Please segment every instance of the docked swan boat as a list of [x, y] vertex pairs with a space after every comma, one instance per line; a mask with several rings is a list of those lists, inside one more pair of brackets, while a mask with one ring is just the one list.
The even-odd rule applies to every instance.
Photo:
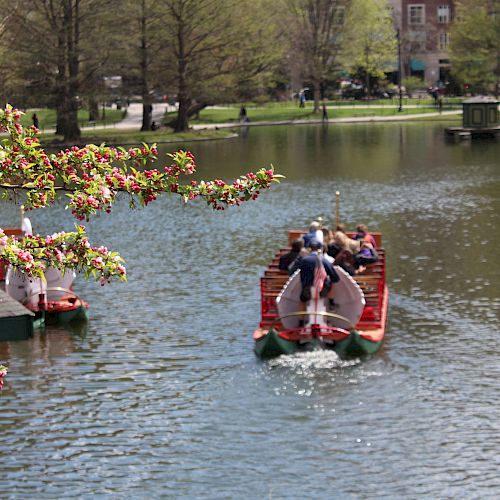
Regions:
[[[73, 291], [73, 282], [76, 275], [72, 270], [63, 274], [58, 269], [48, 268], [44, 273], [46, 280], [30, 278], [21, 273], [11, 266], [5, 267], [0, 262], [0, 280], [5, 280], [5, 292], [12, 298], [19, 302], [34, 313], [34, 328], [41, 327], [47, 324], [66, 323], [76, 320], [87, 320], [89, 305]], [[28, 218], [23, 218], [21, 228], [4, 229], [5, 235], [21, 237], [25, 234], [32, 234], [32, 227]]]
[[[382, 235], [378, 233], [370, 233], [375, 237], [379, 259], [377, 263], [368, 265], [364, 271], [352, 277], [340, 267], [333, 265], [341, 281], [334, 284], [334, 301], [332, 305], [328, 299], [313, 293], [303, 312], [299, 299], [301, 291], [300, 271], [289, 277], [287, 271], [280, 271], [278, 267], [279, 259], [289, 248], [279, 250], [261, 278], [261, 321], [253, 336], [255, 353], [262, 359], [269, 359], [280, 355], [318, 349], [334, 350], [340, 357], [358, 357], [375, 353], [382, 345], [385, 333], [388, 303], [388, 291], [385, 278], [385, 253], [382, 247]], [[289, 231], [289, 244], [304, 233], [304, 231]]]

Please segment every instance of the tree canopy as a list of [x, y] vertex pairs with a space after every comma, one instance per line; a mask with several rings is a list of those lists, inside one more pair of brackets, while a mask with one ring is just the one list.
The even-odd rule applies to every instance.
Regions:
[[[283, 50], [276, 41], [278, 29], [273, 4], [267, 0], [154, 0], [98, 2], [94, 0], [18, 0], [13, 3], [6, 0], [0, 0], [0, 6], [6, 17], [0, 24], [0, 88], [0, 99], [24, 107], [46, 105], [57, 107], [57, 132], [69, 143], [77, 142], [81, 135], [77, 118], [78, 108], [87, 107], [94, 120], [98, 109], [97, 103], [125, 97], [141, 97], [144, 106], [142, 130], [151, 130], [151, 104], [164, 94], [179, 101], [177, 118], [173, 124], [176, 131], [185, 131], [189, 125], [189, 117], [207, 105], [254, 95], [266, 88], [273, 66]], [[105, 86], [105, 77], [121, 77], [121, 85], [114, 92]], [[8, 64], [14, 57], [19, 64]]]
[[314, 111], [319, 112], [320, 108], [321, 88], [327, 79], [337, 67], [341, 35], [345, 16], [345, 10], [348, 0], [286, 0], [288, 14], [289, 36], [293, 38], [290, 43], [294, 51], [292, 57], [298, 58], [303, 67], [303, 73], [306, 79], [313, 85], [314, 99]]
[[[223, 210], [229, 206], [237, 206], [245, 201], [257, 199], [261, 191], [282, 178], [271, 168], [248, 173], [228, 184], [219, 179], [183, 184], [180, 179], [196, 172], [194, 155], [187, 151], [178, 151], [169, 155], [170, 163], [158, 168], [150, 168], [158, 159], [158, 152], [155, 145], [129, 148], [114, 148], [103, 145], [74, 146], [58, 153], [47, 153], [40, 146], [37, 129], [33, 127], [24, 129], [19, 122], [21, 112], [9, 106], [0, 111], [0, 131], [8, 134], [0, 146], [0, 192], [3, 198], [21, 198], [27, 210], [47, 207], [63, 196], [68, 199], [67, 207], [78, 220], [87, 222], [98, 213], [110, 213], [119, 193], [125, 193], [129, 198], [131, 207], [147, 205], [165, 193], [176, 194], [186, 203], [199, 198], [215, 210]], [[30, 276], [43, 276], [43, 270], [50, 266], [60, 269], [77, 269], [104, 282], [114, 277], [126, 280], [126, 272], [121, 256], [103, 246], [95, 247], [87, 240], [85, 226], [77, 224], [74, 232], [60, 232], [49, 236], [27, 235], [22, 239], [6, 236], [0, 227], [0, 259]]]
[[[110, 21], [111, 12], [119, 6], [120, 2], [112, 0], [104, 4], [95, 0], [19, 0], [15, 2], [0, 0], [0, 6], [5, 14], [5, 25], [1, 40], [5, 55], [11, 60], [15, 59], [18, 63], [9, 65], [7, 70], [10, 80], [17, 82], [17, 86], [11, 86], [12, 95], [8, 96], [8, 102], [25, 101], [23, 105], [39, 105], [45, 103], [55, 107], [57, 111], [56, 132], [61, 135], [69, 142], [77, 141], [81, 135], [77, 115], [83, 96], [90, 94], [97, 96], [100, 90], [99, 83], [106, 72], [106, 67], [112, 59], [110, 55], [115, 47], [113, 31], [106, 29], [106, 23]], [[24, 94], [23, 98], [16, 94], [20, 92]]]
[[342, 60], [344, 67], [353, 73], [358, 72], [362, 73], [365, 77], [368, 96], [371, 92], [370, 77], [383, 78], [393, 62], [397, 60], [396, 50], [397, 44], [393, 18], [385, 0], [352, 0], [347, 14], [342, 46]]
[[484, 0], [459, 0], [457, 4], [457, 16], [450, 32], [450, 59], [453, 75], [463, 83], [469, 84], [474, 90], [483, 92], [494, 91], [498, 96], [499, 92], [500, 70], [500, 12], [498, 12], [498, 1]]
[[199, 111], [209, 104], [234, 99], [235, 90], [240, 86], [248, 90], [249, 86], [259, 85], [256, 74], [263, 78], [272, 63], [277, 52], [274, 36], [272, 17], [262, 6], [263, 1], [237, 0], [162, 0], [160, 10], [163, 21], [163, 52], [161, 57], [165, 67], [166, 80], [177, 93], [178, 107], [177, 118], [173, 124], [175, 131], [184, 131], [188, 129], [190, 116]]

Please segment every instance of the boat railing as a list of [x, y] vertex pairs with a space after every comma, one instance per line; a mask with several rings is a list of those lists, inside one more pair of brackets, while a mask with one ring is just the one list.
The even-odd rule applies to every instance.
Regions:
[[[386, 278], [385, 259], [385, 250], [382, 248], [376, 248], [380, 259], [377, 263], [367, 265], [365, 271], [353, 277], [364, 293], [366, 304], [361, 318], [357, 326], [365, 328], [377, 328], [381, 327], [384, 291]], [[276, 254], [271, 263], [260, 280], [261, 286], [261, 328], [268, 327], [278, 318], [278, 313], [276, 299], [289, 277], [287, 272], [279, 270], [278, 265], [280, 256], [289, 251], [289, 248], [282, 248]]]
[[379, 256], [379, 262], [369, 265], [364, 273], [358, 274], [354, 278], [364, 293], [366, 303], [361, 317], [357, 326], [361, 328], [381, 328], [383, 319], [382, 316], [385, 282], [385, 253], [383, 249], [377, 249]]

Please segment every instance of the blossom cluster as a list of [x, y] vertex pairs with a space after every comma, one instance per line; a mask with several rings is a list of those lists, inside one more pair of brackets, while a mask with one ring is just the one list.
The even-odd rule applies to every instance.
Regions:
[[3, 378], [5, 377], [7, 373], [7, 369], [5, 366], [1, 365], [0, 366], [0, 390], [4, 389], [3, 388], [3, 383], [4, 385]]
[[91, 246], [86, 235], [85, 226], [76, 226], [76, 232], [60, 232], [44, 237], [37, 235], [25, 235], [21, 240], [13, 236], [7, 237], [0, 228], [0, 260], [11, 264], [19, 271], [27, 275], [43, 278], [45, 270], [50, 266], [61, 270], [74, 269], [82, 271], [86, 278], [92, 276], [104, 283], [115, 277], [123, 281], [126, 281], [126, 271], [123, 259], [115, 252], [110, 251], [104, 246]]
[[58, 190], [64, 190], [69, 200], [68, 207], [78, 220], [87, 220], [100, 211], [110, 212], [118, 192], [127, 192], [132, 198], [132, 205], [137, 200], [143, 207], [163, 193], [178, 193], [184, 202], [203, 197], [209, 205], [218, 210], [231, 205], [238, 205], [243, 201], [257, 198], [261, 190], [269, 188], [272, 182], [278, 182], [281, 176], [274, 174], [273, 169], [261, 169], [255, 173], [249, 173], [229, 185], [221, 180], [194, 182], [182, 185], [179, 178], [196, 173], [195, 157], [191, 152], [179, 151], [169, 155], [172, 163], [161, 168], [149, 168], [158, 158], [157, 145], [136, 147], [128, 149], [89, 144], [84, 147], [73, 146], [57, 153], [48, 154], [40, 146], [37, 129], [33, 127], [24, 129], [19, 122], [20, 112], [9, 106], [0, 111], [0, 131], [8, 131], [8, 138], [0, 148], [0, 186], [4, 189], [22, 188], [26, 194], [25, 209], [42, 208], [55, 201]]
[[[268, 188], [282, 177], [271, 168], [248, 173], [228, 184], [221, 180], [180, 182], [184, 178], [197, 172], [195, 158], [191, 152], [182, 150], [168, 155], [168, 164], [162, 167], [150, 168], [158, 158], [157, 145], [146, 145], [126, 149], [90, 144], [83, 147], [73, 146], [57, 153], [47, 153], [40, 145], [38, 137], [39, 131], [34, 127], [23, 128], [20, 123], [21, 112], [8, 105], [0, 113], [0, 132], [6, 132], [6, 138], [0, 142], [0, 191], [4, 197], [21, 190], [25, 195], [23, 202], [26, 210], [46, 207], [53, 203], [63, 192], [69, 200], [67, 207], [78, 220], [89, 221], [90, 217], [101, 212], [109, 213], [120, 191], [126, 193], [131, 197], [130, 204], [144, 206], [155, 200], [162, 194], [175, 193], [186, 203], [197, 198], [202, 199], [215, 210], [222, 210], [226, 207], [257, 198], [261, 191]], [[62, 269], [70, 268], [83, 270], [87, 277], [92, 275], [104, 282], [115, 276], [123, 280], [127, 277], [120, 255], [101, 247], [92, 247], [86, 238], [83, 226], [78, 226], [75, 233], [60, 233], [45, 238], [29, 235], [21, 240], [5, 236], [0, 228], [0, 259], [31, 276], [42, 276], [44, 268], [52, 266]]]

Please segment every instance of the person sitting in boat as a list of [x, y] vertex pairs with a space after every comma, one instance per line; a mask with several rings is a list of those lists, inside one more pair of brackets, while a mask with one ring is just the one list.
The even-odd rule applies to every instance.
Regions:
[[325, 226], [324, 225], [321, 229], [321, 230], [323, 234], [323, 241], [324, 245], [328, 245], [332, 241], [333, 237], [333, 232], [329, 227]]
[[367, 242], [371, 244], [374, 249], [376, 246], [376, 242], [374, 236], [369, 233], [368, 228], [366, 225], [362, 224], [358, 224], [356, 227], [356, 234], [354, 237], [355, 240], [358, 240]]
[[322, 249], [323, 257], [329, 262], [333, 265], [333, 264], [335, 260], [328, 252], [328, 246], [325, 244], [323, 244]]
[[373, 245], [367, 241], [363, 241], [361, 245], [360, 251], [354, 257], [356, 269], [360, 272], [362, 267], [364, 271], [366, 265], [375, 263], [380, 259]]
[[304, 252], [304, 240], [300, 238], [293, 241], [292, 243], [290, 252], [288, 252], [280, 257], [278, 266], [280, 270], [285, 271], [289, 271], [297, 259], [299, 259], [308, 252]]
[[328, 246], [328, 254], [336, 259], [337, 254], [342, 250], [346, 250], [354, 254], [358, 252], [360, 248], [360, 243], [350, 238], [346, 233], [344, 224], [339, 223], [336, 227], [336, 230], [332, 237]]
[[334, 260], [334, 257], [329, 254], [329, 248], [332, 246], [333, 242], [333, 234], [332, 230], [327, 227], [323, 227], [322, 230], [324, 238], [323, 243], [323, 255], [329, 262], [333, 264]]
[[336, 255], [334, 263], [340, 267], [350, 275], [352, 276], [356, 274], [356, 269], [354, 255], [350, 250], [346, 249], [341, 249]]
[[305, 248], [310, 248], [310, 243], [312, 240], [319, 241], [323, 245], [323, 232], [321, 229], [321, 224], [317, 221], [312, 221], [309, 227], [309, 232], [302, 236]]
[[330, 262], [325, 259], [321, 252], [323, 244], [314, 238], [309, 244], [311, 251], [309, 254], [301, 259], [293, 265], [291, 271], [292, 275], [299, 268], [302, 288], [300, 298], [301, 303], [305, 303], [311, 300], [311, 288], [314, 284], [315, 278], [315, 270], [318, 265], [322, 265], [326, 274], [320, 294], [323, 297], [331, 292], [332, 284], [338, 282], [340, 278]]

